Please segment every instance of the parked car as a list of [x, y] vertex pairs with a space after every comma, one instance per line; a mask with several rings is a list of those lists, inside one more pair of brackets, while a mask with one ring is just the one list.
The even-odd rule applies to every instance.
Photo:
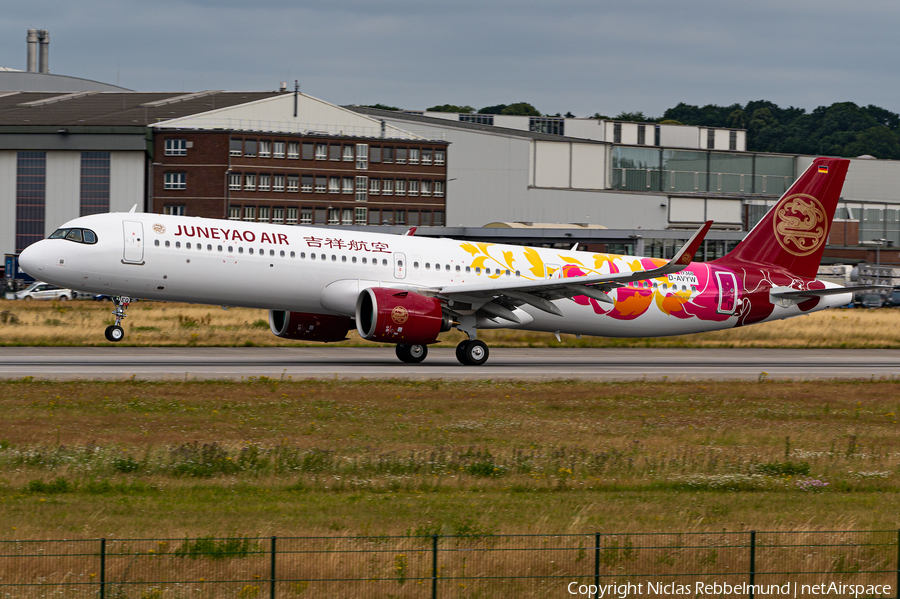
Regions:
[[894, 287], [892, 290], [885, 303], [885, 305], [895, 307], [900, 306], [900, 287]]
[[50, 284], [42, 282], [35, 282], [24, 289], [14, 294], [14, 299], [21, 300], [53, 300], [64, 301], [76, 298], [77, 293], [69, 289], [63, 288]]
[[884, 303], [883, 298], [880, 294], [876, 293], [867, 293], [862, 296], [860, 303], [862, 308], [878, 308], [882, 307]]

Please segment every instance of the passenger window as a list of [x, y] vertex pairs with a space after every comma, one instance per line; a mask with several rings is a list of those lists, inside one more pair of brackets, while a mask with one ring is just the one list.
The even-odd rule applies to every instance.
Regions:
[[180, 249], [181, 245], [180, 241], [176, 241], [175, 245], [176, 249]]
[[362, 258], [362, 263], [365, 264], [367, 264], [367, 258], [365, 257]]
[[357, 263], [357, 257], [355, 256], [353, 256], [351, 260], [353, 264]]
[[415, 261], [413, 267], [417, 269], [420, 267], [418, 266], [420, 266], [418, 261]]
[[[342, 255], [341, 261], [346, 263], [347, 259], [346, 255]], [[402, 262], [401, 261], [400, 266], [402, 266]]]
[[190, 242], [186, 242], [186, 249], [192, 249], [192, 246]]
[[157, 239], [155, 240], [154, 241], [154, 245], [157, 247], [161, 246], [160, 245], [160, 241]]
[[217, 248], [219, 252], [222, 252], [223, 251], [223, 247], [222, 245], [218, 245]]
[[255, 254], [254, 253], [254, 249], [252, 247], [248, 249], [248, 253], [251, 255]]
[[388, 261], [385, 259], [383, 259], [383, 266], [387, 266], [388, 265]]
[[476, 267], [475, 269], [475, 273], [478, 274], [482, 273], [481, 272], [481, 268], [480, 267]]
[[[165, 242], [165, 247], [170, 247], [170, 242], [171, 241], [167, 240]], [[87, 235], [84, 236], [87, 237]]]
[[[294, 258], [296, 254], [294, 253], [296, 252], [292, 251], [290, 253], [290, 257], [293, 258]], [[305, 256], [305, 254], [303, 253], [301, 253], [301, 258], [304, 258]]]
[[234, 249], [233, 251], [233, 246], [228, 246], [228, 253], [233, 253]]
[[456, 269], [455, 267], [456, 272], [460, 272], [461, 270], [461, 269], [460, 265], [456, 265]]
[[282, 250], [280, 252], [280, 257], [285, 257], [285, 252], [286, 251]]
[[208, 251], [212, 251], [213, 247], [211, 244], [207, 244], [207, 249]]
[[[270, 249], [270, 256], [274, 256], [275, 255], [275, 251], [272, 249]], [[282, 251], [282, 255], [283, 257], [283, 253]]]
[[239, 254], [243, 254], [244, 252], [244, 248], [241, 246], [238, 247], [238, 252]]

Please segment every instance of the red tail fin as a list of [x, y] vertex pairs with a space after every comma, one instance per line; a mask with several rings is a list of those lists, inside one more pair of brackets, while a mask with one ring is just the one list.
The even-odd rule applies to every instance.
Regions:
[[762, 267], [779, 267], [803, 278], [815, 278], [823, 253], [849, 164], [849, 160], [833, 158], [817, 158], [734, 250], [715, 262], [731, 268], [749, 264]]

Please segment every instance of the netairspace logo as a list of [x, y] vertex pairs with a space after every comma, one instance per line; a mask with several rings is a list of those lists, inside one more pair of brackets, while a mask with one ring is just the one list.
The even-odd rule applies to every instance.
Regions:
[[892, 587], [888, 585], [855, 585], [831, 582], [812, 585], [804, 584], [799, 586], [796, 582], [779, 585], [753, 585], [746, 583], [737, 584], [696, 582], [692, 584], [664, 583], [660, 582], [630, 583], [599, 585], [580, 584], [572, 581], [567, 587], [569, 594], [586, 596], [599, 599], [610, 598], [625, 599], [631, 596], [642, 596], [646, 594], [665, 595], [692, 595], [699, 596], [748, 595], [752, 592], [754, 596], [806, 597], [813, 596], [851, 596], [855, 598], [874, 596], [890, 596]]

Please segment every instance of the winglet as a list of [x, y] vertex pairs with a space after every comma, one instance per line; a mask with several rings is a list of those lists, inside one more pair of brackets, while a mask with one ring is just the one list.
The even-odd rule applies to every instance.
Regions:
[[132, 208], [129, 211], [129, 213], [134, 213], [136, 212], [137, 204], [134, 204]]
[[405, 236], [414, 236], [417, 230], [417, 227], [410, 227], [404, 235]]
[[713, 220], [707, 220], [704, 224], [688, 241], [673, 258], [670, 262], [677, 264], [687, 265], [691, 263], [704, 240], [706, 235], [713, 224]]

